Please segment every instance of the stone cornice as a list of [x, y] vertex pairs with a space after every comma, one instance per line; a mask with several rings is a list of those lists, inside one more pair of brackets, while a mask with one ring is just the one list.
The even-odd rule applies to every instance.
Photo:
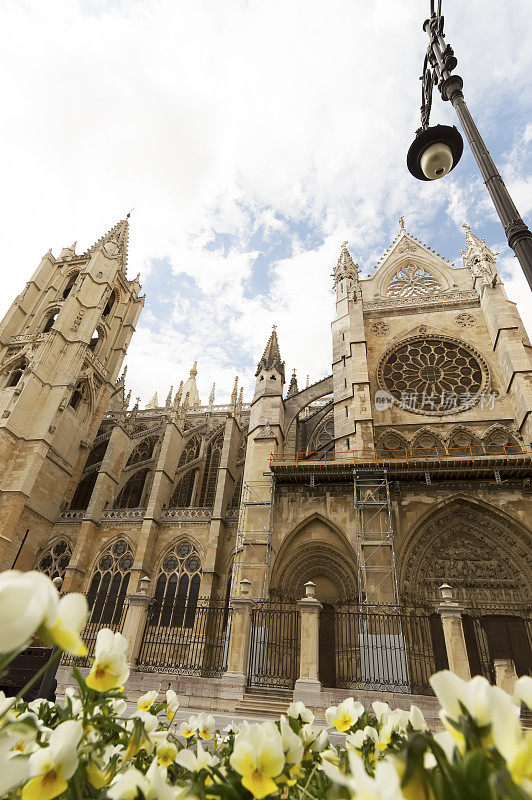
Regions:
[[481, 303], [477, 290], [457, 290], [424, 298], [417, 297], [413, 298], [391, 299], [384, 298], [376, 300], [364, 302], [364, 318], [382, 317], [382, 312], [386, 312], [387, 316], [400, 315], [467, 307], [477, 307]]

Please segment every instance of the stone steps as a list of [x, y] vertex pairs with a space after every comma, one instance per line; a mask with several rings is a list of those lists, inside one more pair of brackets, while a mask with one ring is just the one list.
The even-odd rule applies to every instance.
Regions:
[[282, 714], [286, 714], [287, 709], [292, 701], [292, 691], [271, 690], [251, 687], [247, 689], [243, 698], [235, 707], [235, 712], [241, 714], [246, 714], [258, 716], [271, 716], [278, 717]]

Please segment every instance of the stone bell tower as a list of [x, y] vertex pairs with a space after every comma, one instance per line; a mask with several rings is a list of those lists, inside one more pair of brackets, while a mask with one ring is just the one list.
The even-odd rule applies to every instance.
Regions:
[[119, 372], [144, 301], [139, 295], [139, 279], [127, 280], [126, 271], [129, 220], [124, 218], [82, 255], [75, 253], [75, 244], [62, 250], [58, 258], [48, 251], [24, 290], [15, 300], [0, 325], [0, 568], [31, 568], [36, 550], [51, 529], [64, 498], [77, 481], [116, 384]]

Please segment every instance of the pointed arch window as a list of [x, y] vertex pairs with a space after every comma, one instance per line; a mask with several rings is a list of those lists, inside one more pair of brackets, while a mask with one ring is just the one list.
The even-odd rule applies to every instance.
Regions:
[[98, 475], [98, 471], [94, 471], [82, 479], [78, 485], [69, 507], [73, 510], [87, 510]]
[[95, 328], [90, 341], [88, 345], [88, 348], [94, 353], [101, 339], [100, 334], [100, 333], [97, 328]]
[[198, 436], [192, 436], [187, 442], [181, 454], [179, 462], [177, 467], [180, 467], [194, 460], [199, 457], [201, 442]]
[[106, 439], [91, 450], [88, 457], [85, 465], [85, 469], [93, 465], [102, 461], [106, 452], [109, 441], [109, 439]]
[[231, 508], [239, 508], [240, 504], [242, 489], [242, 482], [243, 476], [241, 474], [236, 483], [235, 486], [232, 499]]
[[203, 507], [213, 507], [214, 503], [219, 466], [223, 441], [223, 437], [219, 436], [212, 440], [208, 445], [198, 506]]
[[116, 302], [116, 293], [113, 289], [110, 296], [102, 313], [102, 317], [104, 318], [108, 317], [111, 313]]
[[56, 309], [49, 313], [49, 314], [45, 321], [42, 331], [42, 333], [46, 333], [50, 331], [54, 324], [57, 318], [59, 313], [59, 309]]
[[197, 468], [189, 471], [183, 475], [176, 485], [174, 492], [170, 500], [169, 505], [170, 508], [185, 508], [193, 506], [193, 498], [195, 481], [198, 470]]
[[65, 571], [69, 563], [72, 555], [72, 548], [68, 541], [64, 539], [60, 539], [49, 545], [41, 556], [36, 566], [37, 570], [47, 575], [52, 580], [57, 577], [64, 579]]
[[157, 580], [154, 601], [150, 611], [150, 626], [158, 626], [174, 628], [193, 628], [195, 618], [201, 581], [201, 560], [196, 550], [189, 541], [185, 540], [176, 545], [170, 553], [164, 558]]
[[99, 560], [92, 577], [87, 598], [91, 614], [89, 622], [107, 624], [118, 624], [121, 619], [133, 562], [133, 553], [129, 544], [123, 539], [119, 539], [105, 551]]
[[140, 507], [143, 496], [143, 492], [149, 469], [142, 469], [133, 474], [126, 483], [120, 492], [114, 504], [114, 508], [136, 508]]
[[132, 452], [126, 464], [127, 467], [146, 461], [152, 458], [153, 452], [157, 441], [157, 437], [148, 437], [139, 443]]
[[66, 299], [69, 295], [78, 277], [79, 273], [80, 272], [76, 272], [71, 275], [63, 292], [63, 299]]
[[85, 399], [86, 393], [86, 384], [81, 381], [76, 386], [70, 398], [69, 402], [69, 406], [76, 410], [78, 409], [83, 399]]
[[6, 385], [7, 388], [15, 387], [19, 382], [22, 377], [24, 372], [28, 365], [28, 361], [26, 359], [22, 359], [12, 371], [9, 376], [8, 381]]

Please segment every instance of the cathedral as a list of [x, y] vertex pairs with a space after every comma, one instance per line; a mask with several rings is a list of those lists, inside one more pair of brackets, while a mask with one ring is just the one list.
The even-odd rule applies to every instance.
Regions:
[[[166, 401], [132, 405], [121, 366], [144, 303], [138, 278], [127, 278], [128, 219], [122, 220], [82, 255], [66, 246], [56, 258], [49, 250], [0, 324], [0, 568], [38, 571], [63, 579], [63, 590], [85, 592], [92, 610], [85, 635], [93, 647], [97, 630], [107, 625], [128, 634], [139, 687], [176, 685], [178, 678], [216, 709], [232, 704], [253, 687], [292, 693], [299, 686], [318, 696], [339, 689], [429, 694], [427, 675], [452, 661], [463, 642], [463, 671], [498, 680], [497, 664], [521, 674], [531, 669], [532, 349], [515, 304], [507, 299], [492, 250], [466, 224], [462, 266], [455, 267], [405, 229], [404, 221], [370, 278], [363, 278], [345, 242], [333, 271], [337, 315], [332, 321], [331, 371], [315, 383], [299, 388], [295, 372], [287, 377], [275, 326], [258, 361], [254, 396], [246, 399], [236, 383], [227, 406], [200, 398], [196, 384], [198, 364]], [[459, 623], [453, 645], [448, 620]]]

